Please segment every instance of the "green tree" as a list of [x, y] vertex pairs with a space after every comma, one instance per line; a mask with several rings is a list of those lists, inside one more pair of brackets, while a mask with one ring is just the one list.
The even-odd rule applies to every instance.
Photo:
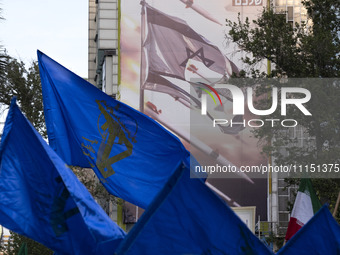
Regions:
[[99, 180], [94, 172], [91, 168], [83, 168], [72, 166], [71, 168], [72, 170], [78, 178], [85, 186], [91, 194], [106, 212], [108, 213], [109, 209], [108, 207], [110, 203], [112, 203], [116, 204], [120, 202], [118, 198], [112, 195], [105, 189], [103, 185], [101, 185]]
[[[4, 80], [5, 74], [5, 68], [6, 64], [7, 56], [6, 52], [2, 45], [0, 45], [0, 82]], [[1, 14], [2, 13], [2, 9], [0, 7], [0, 21], [4, 19]]]
[[277, 14], [273, 10], [263, 9], [262, 13], [259, 18], [250, 23], [248, 17], [243, 24], [239, 14], [238, 22], [233, 22], [227, 19], [227, 26], [231, 28], [226, 36], [227, 40], [235, 42], [240, 48], [246, 52], [251, 53], [252, 58], [246, 57], [242, 60], [249, 65], [249, 71], [243, 73], [248, 76], [257, 77], [264, 77], [266, 74], [258, 70], [258, 64], [266, 59], [270, 60], [273, 65], [273, 69], [269, 77], [279, 77], [285, 75], [291, 78], [318, 77], [340, 77], [340, 40], [339, 36], [340, 20], [340, 5], [338, 0], [311, 0], [303, 2], [309, 15], [310, 23], [305, 23], [292, 25], [286, 22], [286, 13]]
[[24, 236], [18, 234], [14, 232], [10, 231], [11, 236], [6, 247], [3, 247], [1, 251], [5, 253], [3, 254], [10, 255], [17, 255], [23, 243], [26, 243], [27, 245], [28, 254], [31, 255], [52, 255], [53, 253], [54, 252], [47, 248], [43, 245], [35, 241]]
[[3, 81], [5, 76], [5, 69], [7, 56], [5, 52], [5, 50], [0, 44], [0, 80]]
[[[279, 14], [267, 9], [263, 9], [262, 14], [251, 23], [247, 18], [243, 23], [239, 17], [237, 22], [227, 21], [227, 25], [230, 29], [226, 36], [227, 40], [235, 42], [241, 49], [249, 54], [243, 60], [247, 67], [239, 73], [238, 77], [248, 77], [257, 78], [272, 77], [280, 81], [276, 85], [280, 88], [280, 82], [284, 82], [284, 78], [304, 78], [308, 77], [325, 78], [340, 78], [340, 2], [336, 0], [308, 0], [303, 2], [307, 10], [310, 22], [292, 25], [286, 22], [286, 13]], [[313, 113], [312, 118], [306, 118], [297, 112], [290, 111], [288, 115], [299, 120], [299, 126], [306, 137], [311, 137], [309, 146], [301, 147], [298, 140], [290, 135], [291, 130], [280, 127], [269, 128], [265, 126], [254, 131], [255, 136], [260, 140], [264, 153], [274, 156], [277, 164], [286, 165], [290, 163], [298, 165], [303, 165], [313, 163], [339, 163], [340, 143], [340, 86], [338, 81], [327, 81], [307, 87], [314, 96], [307, 106]], [[323, 202], [328, 202], [332, 212], [340, 187], [340, 179], [313, 179], [313, 185], [319, 196]], [[271, 99], [268, 95], [270, 86], [257, 86], [256, 90], [258, 98], [257, 109], [268, 109], [271, 105]], [[270, 75], [265, 72], [261, 72], [258, 67], [265, 60], [270, 60], [272, 68]], [[298, 183], [299, 179], [288, 179], [288, 185]], [[284, 146], [287, 153], [280, 153]], [[281, 118], [279, 114], [275, 115], [271, 118]], [[336, 218], [340, 220], [340, 211]]]
[[28, 69], [23, 62], [7, 56], [4, 72], [4, 77], [0, 77], [0, 89], [3, 93], [0, 94], [0, 103], [8, 107], [12, 97], [16, 96], [21, 109], [26, 116], [37, 130], [46, 138], [46, 130], [43, 111], [42, 92], [39, 73], [38, 64], [36, 61], [32, 62]]

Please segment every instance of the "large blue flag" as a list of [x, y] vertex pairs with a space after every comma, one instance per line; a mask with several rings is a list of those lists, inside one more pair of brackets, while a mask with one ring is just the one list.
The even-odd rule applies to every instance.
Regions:
[[47, 144], [22, 114], [13, 99], [11, 105], [5, 125], [0, 147], [0, 224], [11, 230], [24, 235], [41, 243], [60, 254], [80, 255], [89, 254], [112, 254], [125, 235], [124, 231], [117, 226], [94, 200], [85, 187], [81, 184], [73, 173], [60, 158]]
[[129, 233], [116, 252], [116, 254], [160, 254], [164, 255], [189, 254], [210, 254], [247, 255], [254, 254], [268, 255], [273, 254], [248, 228], [228, 206], [199, 179], [190, 179], [189, 168], [183, 165], [179, 167], [150, 206], [145, 212], [139, 221]]
[[285, 246], [279, 250], [278, 255], [336, 255], [340, 254], [340, 227], [331, 214], [328, 209], [327, 206], [323, 206], [293, 237], [289, 240]]
[[149, 117], [120, 102], [113, 99], [83, 79], [73, 73], [42, 53], [38, 51], [40, 74], [42, 84], [45, 116], [50, 145], [67, 164], [92, 168], [108, 191], [112, 194], [144, 208], [150, 203], [172, 174], [186, 156], [187, 152], [178, 138], [173, 135]]

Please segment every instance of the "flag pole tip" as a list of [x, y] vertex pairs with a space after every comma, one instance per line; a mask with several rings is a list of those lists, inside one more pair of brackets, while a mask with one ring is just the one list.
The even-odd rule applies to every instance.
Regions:
[[37, 50], [37, 56], [39, 60], [43, 55], [45, 55], [43, 52], [38, 49]]
[[11, 100], [10, 106], [12, 107], [12, 106], [16, 104], [17, 97], [15, 96], [13, 96]]

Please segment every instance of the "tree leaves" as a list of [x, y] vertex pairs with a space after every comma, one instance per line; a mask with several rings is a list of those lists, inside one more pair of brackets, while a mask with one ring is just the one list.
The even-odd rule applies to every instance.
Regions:
[[[226, 21], [230, 29], [225, 38], [234, 42], [242, 49], [250, 54], [255, 58], [244, 58], [243, 62], [251, 69], [243, 72], [243, 77], [261, 78], [266, 77], [280, 78], [284, 77], [289, 78], [340, 78], [340, 0], [307, 0], [303, 2], [311, 22], [293, 25], [286, 23], [286, 13], [277, 14], [270, 10], [264, 9], [258, 19], [250, 23], [248, 19], [243, 23], [239, 17], [237, 22]], [[262, 152], [273, 155], [276, 160], [276, 164], [297, 164], [304, 165], [314, 163], [329, 163], [333, 164], [340, 163], [340, 86], [339, 81], [329, 80], [322, 84], [318, 84], [307, 88], [311, 91], [312, 99], [307, 107], [314, 113], [311, 118], [298, 117], [290, 112], [290, 118], [299, 118], [299, 129], [277, 127], [275, 128], [261, 127], [254, 131], [254, 135], [263, 143]], [[333, 208], [340, 188], [340, 179], [324, 179], [313, 179], [314, 186], [321, 200], [329, 202], [331, 210]], [[270, 75], [259, 71], [257, 67], [259, 63], [267, 59], [271, 61], [273, 70]], [[268, 100], [259, 101], [257, 107], [265, 109], [271, 102], [269, 97]], [[307, 138], [303, 141], [310, 144], [300, 147], [301, 139]], [[291, 135], [298, 130], [301, 134], [300, 138]], [[298, 180], [289, 180], [288, 185], [294, 184]], [[277, 115], [270, 118], [279, 118], [283, 116]], [[336, 215], [340, 218], [340, 212]]]
[[274, 11], [264, 9], [258, 19], [250, 23], [248, 19], [243, 23], [239, 14], [238, 22], [232, 22], [227, 19], [227, 25], [231, 28], [226, 38], [236, 43], [239, 47], [247, 52], [252, 54], [253, 59], [244, 59], [244, 62], [253, 68], [248, 74], [250, 76], [265, 76], [255, 71], [256, 67], [255, 63], [268, 59], [275, 65], [270, 77], [279, 77], [286, 75], [291, 78], [316, 77], [340, 77], [340, 55], [339, 30], [340, 26], [339, 22], [340, 10], [339, 3], [334, 0], [315, 0], [313, 1], [306, 1], [305, 4], [313, 25], [309, 25], [304, 23], [292, 25], [286, 22], [286, 15], [274, 13]]
[[54, 251], [52, 251], [43, 245], [35, 241], [24, 236], [18, 234], [14, 232], [10, 231], [10, 238], [7, 245], [3, 247], [1, 247], [1, 251], [2, 251], [7, 255], [17, 255], [19, 251], [22, 244], [26, 242], [27, 246], [28, 254], [33, 255], [52, 255]]
[[7, 56], [3, 77], [0, 77], [0, 89], [2, 92], [0, 95], [0, 104], [8, 106], [10, 105], [10, 101], [13, 96], [17, 96], [17, 101], [21, 109], [26, 116], [35, 128], [46, 138], [47, 135], [43, 111], [42, 92], [40, 80], [38, 64], [36, 61], [31, 63], [31, 64], [27, 69], [23, 62]]

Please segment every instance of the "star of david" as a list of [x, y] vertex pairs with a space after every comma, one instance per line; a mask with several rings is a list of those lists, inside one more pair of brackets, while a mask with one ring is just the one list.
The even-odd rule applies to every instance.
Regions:
[[205, 58], [204, 54], [203, 47], [202, 47], [195, 52], [194, 52], [188, 48], [186, 48], [187, 57], [180, 65], [180, 66], [185, 67], [187, 62], [189, 59], [193, 59], [194, 57], [198, 57], [203, 62], [206, 67], [210, 67], [213, 63], [214, 65], [214, 61], [211, 60], [207, 58]]

